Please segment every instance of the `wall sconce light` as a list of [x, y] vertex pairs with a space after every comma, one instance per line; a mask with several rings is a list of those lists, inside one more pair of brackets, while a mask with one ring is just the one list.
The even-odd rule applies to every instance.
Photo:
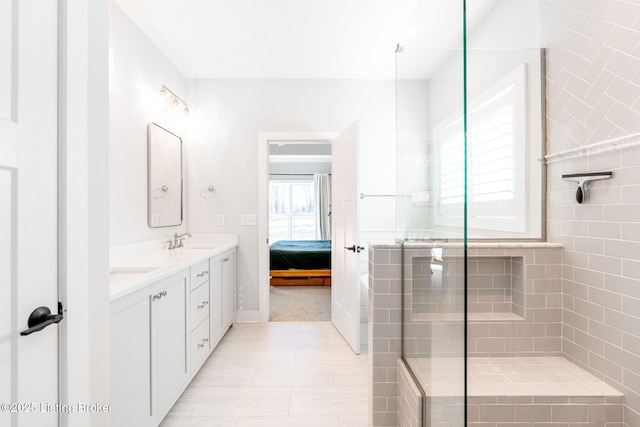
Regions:
[[587, 191], [590, 185], [591, 181], [598, 180], [607, 179], [612, 176], [612, 172], [591, 172], [593, 173], [588, 173], [566, 174], [562, 175], [562, 179], [567, 179], [578, 183], [578, 187], [576, 191], [576, 199], [577, 203], [581, 204], [585, 202], [587, 198]]
[[160, 90], [160, 94], [164, 97], [168, 105], [176, 108], [183, 113], [188, 114], [189, 110], [188, 106], [185, 101], [184, 101], [173, 92], [164, 85], [163, 84]]

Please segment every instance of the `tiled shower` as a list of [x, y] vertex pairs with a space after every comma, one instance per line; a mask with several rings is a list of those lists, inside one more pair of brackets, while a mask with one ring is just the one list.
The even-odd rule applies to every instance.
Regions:
[[[627, 0], [467, 0], [447, 9], [437, 2], [421, 0], [411, 23], [427, 38], [400, 42], [397, 58], [397, 157], [398, 241], [369, 244], [369, 333], [372, 389], [370, 399], [373, 426], [506, 427], [640, 427], [640, 161], [640, 2]], [[483, 191], [480, 156], [488, 154], [479, 143], [500, 138], [483, 138], [482, 126], [521, 99], [525, 108], [513, 107], [501, 129], [508, 128], [512, 139], [524, 138], [524, 149], [512, 144], [512, 167], [493, 162], [489, 168], [498, 178], [489, 182], [492, 191]], [[610, 171], [611, 178], [587, 183], [585, 203], [576, 202], [577, 183], [562, 175]], [[511, 205], [505, 200], [515, 199], [524, 190], [523, 209]], [[459, 152], [451, 151], [457, 140], [465, 148]], [[512, 183], [497, 184], [507, 176]], [[454, 165], [464, 163], [460, 173]]]

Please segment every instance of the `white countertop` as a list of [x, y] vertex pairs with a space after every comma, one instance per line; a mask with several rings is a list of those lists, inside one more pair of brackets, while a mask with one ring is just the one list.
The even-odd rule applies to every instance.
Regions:
[[158, 247], [157, 242], [139, 243], [112, 248], [112, 262], [110, 272], [110, 302], [135, 292], [151, 284], [205, 260], [223, 253], [238, 246], [237, 235], [225, 235], [221, 238], [202, 235], [195, 235], [183, 248], [170, 250], [166, 249], [146, 251], [145, 249]]

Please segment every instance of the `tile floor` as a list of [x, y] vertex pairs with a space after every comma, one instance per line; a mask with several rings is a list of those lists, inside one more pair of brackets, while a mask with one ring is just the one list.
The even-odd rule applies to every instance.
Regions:
[[366, 355], [355, 355], [330, 322], [272, 322], [265, 324], [237, 324], [230, 329], [162, 423], [161, 427], [186, 426], [237, 427], [368, 427], [368, 379]]

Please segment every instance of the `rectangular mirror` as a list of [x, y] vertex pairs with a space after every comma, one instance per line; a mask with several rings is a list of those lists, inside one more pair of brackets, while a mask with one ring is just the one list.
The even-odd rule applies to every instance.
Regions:
[[148, 130], [148, 226], [152, 228], [182, 225], [182, 141], [180, 137], [154, 123], [149, 123]]

